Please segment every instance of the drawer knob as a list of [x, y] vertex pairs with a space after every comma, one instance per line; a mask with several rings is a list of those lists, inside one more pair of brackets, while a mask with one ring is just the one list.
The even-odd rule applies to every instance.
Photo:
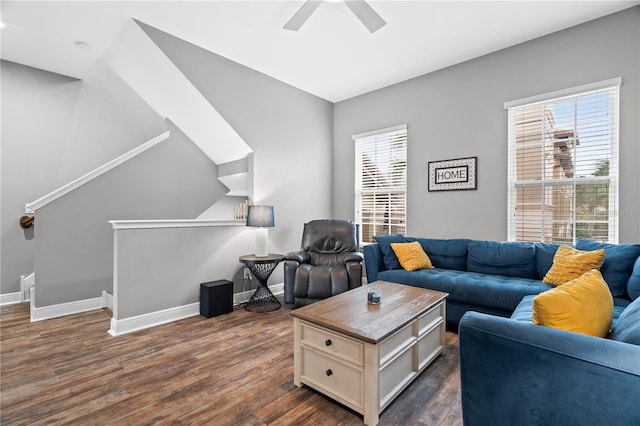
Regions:
[[329, 339], [328, 338], [325, 342], [326, 347], [327, 346], [331, 346], [332, 345], [332, 341]]
[[327, 376], [331, 376], [333, 373], [331, 369], [327, 369], [325, 373], [326, 373]]

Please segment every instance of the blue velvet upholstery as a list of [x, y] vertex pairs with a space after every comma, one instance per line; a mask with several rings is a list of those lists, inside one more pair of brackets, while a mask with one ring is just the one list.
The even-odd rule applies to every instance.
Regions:
[[560, 245], [555, 243], [547, 243], [539, 242], [535, 243], [536, 251], [536, 267], [538, 276], [536, 277], [540, 280], [542, 280], [551, 267], [553, 263], [553, 259], [557, 250]]
[[[636, 345], [640, 345], [640, 297], [630, 304], [622, 313], [614, 324], [608, 338], [614, 340]], [[640, 363], [640, 357], [636, 360], [639, 365]]]
[[512, 312], [525, 295], [537, 294], [554, 287], [536, 280], [478, 273], [435, 268], [416, 271], [394, 270], [387, 270], [377, 273], [377, 279], [415, 286], [450, 293], [446, 303], [461, 302], [474, 305], [486, 306]]
[[400, 263], [397, 257], [391, 247], [391, 243], [404, 243], [408, 241], [403, 235], [399, 234], [393, 234], [391, 235], [384, 235], [374, 236], [373, 239], [379, 244], [379, 248], [382, 253], [382, 257], [385, 265], [387, 269], [401, 269]]
[[640, 256], [636, 261], [630, 278], [629, 279], [627, 285], [626, 292], [630, 299], [634, 300], [640, 298]]
[[[550, 268], [559, 245], [547, 243], [502, 243], [461, 239], [446, 240], [393, 236], [386, 239], [390, 250], [390, 239], [404, 238], [406, 242], [418, 240], [436, 268], [427, 270], [409, 271], [400, 268], [391, 270], [385, 265], [382, 244], [374, 243], [363, 246], [368, 282], [382, 280], [447, 292], [447, 322], [457, 323], [467, 309], [507, 317], [513, 314], [515, 309], [525, 296], [536, 295], [553, 287], [540, 281]], [[614, 322], [616, 319], [615, 309], [621, 311], [631, 298], [640, 296], [640, 257], [632, 269], [630, 264], [626, 273], [629, 277], [626, 291], [614, 297]], [[616, 253], [613, 260], [627, 258], [621, 251], [610, 246], [609, 251]], [[635, 245], [626, 244], [623, 249], [635, 251]], [[466, 271], [468, 263], [471, 269], [485, 271], [486, 273]], [[609, 271], [617, 272], [617, 268], [613, 266]]]
[[607, 244], [585, 239], [578, 239], [576, 246], [577, 250], [590, 251], [601, 249], [605, 249], [605, 259], [600, 271], [604, 279], [610, 287], [613, 296], [624, 296], [625, 288], [630, 277], [634, 264], [640, 255], [640, 244]]
[[467, 271], [521, 278], [537, 279], [535, 244], [526, 242], [505, 242], [483, 241], [470, 241], [468, 245]]
[[466, 239], [438, 239], [416, 238], [408, 237], [407, 239], [411, 241], [418, 241], [421, 245], [429, 257], [434, 267], [439, 268], [465, 271], [467, 268], [467, 245], [472, 240]]
[[508, 425], [570, 425], [591, 426], [614, 425], [640, 425], [640, 346], [536, 325], [525, 321], [519, 321], [468, 311], [462, 318], [459, 325], [460, 366], [463, 421], [465, 426]]

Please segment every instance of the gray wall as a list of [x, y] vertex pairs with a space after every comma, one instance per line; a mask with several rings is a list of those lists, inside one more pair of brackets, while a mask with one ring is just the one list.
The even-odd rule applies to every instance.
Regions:
[[217, 167], [185, 136], [175, 126], [170, 126], [172, 137], [38, 210], [36, 216], [37, 223], [35, 259], [37, 307], [47, 306], [71, 301], [99, 297], [104, 289], [112, 293], [113, 269], [113, 229], [107, 221], [121, 219], [175, 219], [194, 218], [226, 193], [226, 188], [217, 181]]
[[[620, 107], [620, 242], [640, 242], [640, 66], [640, 6], [500, 51], [336, 104], [334, 112], [334, 169], [333, 202], [335, 216], [352, 218], [354, 214], [354, 150], [351, 136], [358, 133], [404, 123], [408, 123], [408, 190], [407, 233], [416, 236], [442, 238], [463, 237], [504, 241], [507, 237], [507, 116], [503, 102], [622, 76]], [[427, 162], [470, 156], [478, 156], [478, 191], [427, 192]]]
[[[253, 70], [148, 26], [140, 24], [149, 36], [174, 63], [254, 151], [254, 201], [258, 204], [273, 205], [275, 210], [275, 227], [269, 230], [270, 249], [281, 253], [298, 249], [300, 245], [303, 223], [313, 219], [333, 217], [331, 204], [333, 104]], [[275, 282], [282, 282], [282, 266], [273, 273]], [[245, 248], [246, 253], [253, 253], [253, 244]]]
[[119, 320], [162, 310], [199, 302], [199, 283], [223, 279], [231, 280], [238, 272], [238, 253], [243, 254], [252, 243], [253, 237], [251, 230], [242, 225], [238, 227], [231, 226], [200, 228], [133, 229], [117, 230], [117, 255], [118, 271], [113, 314], [115, 319]]
[[1, 61], [1, 93], [2, 97], [0, 218], [1, 224], [0, 255], [0, 293], [5, 294], [19, 291], [20, 276], [34, 272], [34, 228], [24, 232], [17, 221], [24, 213], [24, 205], [41, 197], [159, 134], [166, 128], [165, 122], [143, 102], [107, 68], [99, 63], [84, 82], [5, 61]]

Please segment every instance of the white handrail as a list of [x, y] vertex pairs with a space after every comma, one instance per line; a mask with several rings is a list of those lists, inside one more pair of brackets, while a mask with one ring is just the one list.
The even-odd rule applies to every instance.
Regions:
[[109, 222], [112, 226], [114, 230], [123, 229], [148, 229], [171, 228], [211, 227], [230, 226], [246, 226], [246, 220], [218, 220], [196, 219], [168, 219], [166, 220], [110, 220]]
[[105, 173], [123, 163], [156, 145], [170, 137], [170, 130], [166, 130], [165, 132], [140, 145], [124, 154], [71, 182], [44, 196], [30, 203], [25, 203], [25, 212], [32, 215], [35, 211], [70, 192]]

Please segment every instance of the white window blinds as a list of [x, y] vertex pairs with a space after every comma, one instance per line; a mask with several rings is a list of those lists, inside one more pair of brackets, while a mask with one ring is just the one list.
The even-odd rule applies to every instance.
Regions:
[[407, 125], [402, 125], [352, 136], [355, 143], [355, 219], [360, 225], [360, 233], [362, 242], [372, 242], [374, 235], [406, 233], [406, 177]]
[[620, 78], [573, 89], [507, 103], [508, 115], [509, 160], [508, 165], [508, 239], [514, 241], [538, 241], [574, 244], [577, 238], [586, 238], [606, 242], [618, 243], [618, 99]]

